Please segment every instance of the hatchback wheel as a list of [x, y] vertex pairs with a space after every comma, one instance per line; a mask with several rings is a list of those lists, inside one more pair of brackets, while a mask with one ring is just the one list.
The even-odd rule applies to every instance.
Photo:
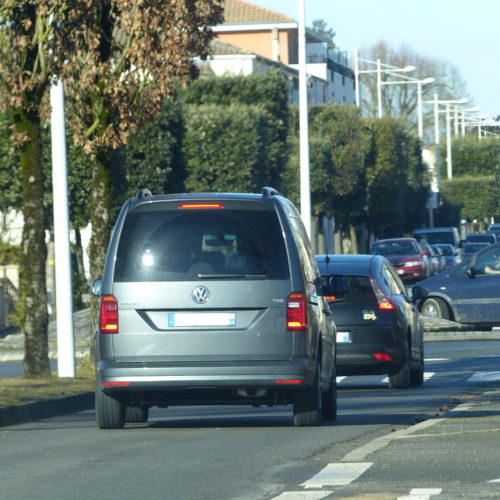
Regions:
[[312, 387], [304, 391], [297, 391], [293, 405], [293, 422], [296, 427], [309, 426], [314, 426], [320, 424], [322, 419], [322, 398], [320, 386], [319, 369], [319, 364], [318, 362], [315, 378]]
[[149, 407], [133, 406], [128, 406], [126, 409], [126, 413], [125, 418], [126, 422], [133, 423], [142, 423], [147, 422], [149, 415]]
[[389, 376], [389, 387], [392, 389], [405, 389], [409, 388], [410, 384], [410, 363], [408, 351], [408, 347], [406, 347], [404, 356], [404, 360], [399, 370], [393, 374]]
[[412, 367], [410, 371], [410, 385], [415, 386], [419, 386], [423, 385], [424, 381], [424, 361], [420, 360], [417, 367], [416, 368]]
[[421, 311], [422, 314], [436, 319], [443, 319], [450, 320], [450, 312], [448, 307], [444, 300], [437, 298], [432, 297], [425, 300], [422, 306]]
[[104, 393], [98, 388], [96, 388], [95, 395], [95, 403], [97, 422], [99, 429], [115, 429], [124, 428], [125, 420], [126, 407], [124, 403], [117, 398], [114, 398]]

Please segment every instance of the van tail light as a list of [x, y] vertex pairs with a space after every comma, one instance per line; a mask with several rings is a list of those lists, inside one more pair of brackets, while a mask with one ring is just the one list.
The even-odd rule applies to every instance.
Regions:
[[291, 293], [288, 298], [287, 303], [287, 331], [299, 331], [307, 329], [307, 322], [306, 301], [304, 293]]
[[395, 306], [393, 302], [385, 295], [382, 289], [378, 283], [372, 276], [370, 280], [372, 288], [377, 300], [378, 304], [378, 310], [394, 310]]
[[110, 295], [102, 295], [100, 302], [100, 333], [105, 334], [114, 334], [118, 333], [118, 302], [114, 296]]

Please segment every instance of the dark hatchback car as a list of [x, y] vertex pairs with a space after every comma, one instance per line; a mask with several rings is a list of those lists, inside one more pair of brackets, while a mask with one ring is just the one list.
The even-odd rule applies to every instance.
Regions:
[[436, 276], [423, 280], [413, 287], [413, 291], [420, 296], [427, 294], [426, 298], [418, 302], [421, 313], [431, 317], [447, 319], [481, 328], [489, 328], [500, 325], [500, 242], [484, 248], [465, 261]]
[[[355, 375], [388, 374], [390, 388], [407, 388], [411, 385], [421, 385], [423, 381], [424, 363], [423, 324], [416, 307], [407, 294], [403, 284], [387, 259], [378, 255], [316, 255], [328, 299], [337, 327], [337, 375]], [[336, 285], [343, 280], [348, 280], [348, 291], [344, 293], [336, 293]]]
[[375, 241], [371, 249], [370, 253], [384, 256], [391, 262], [400, 278], [404, 281], [413, 282], [421, 280], [427, 277], [431, 274], [430, 269], [431, 264], [429, 260], [429, 256], [424, 254], [418, 242], [413, 238], [393, 238]]

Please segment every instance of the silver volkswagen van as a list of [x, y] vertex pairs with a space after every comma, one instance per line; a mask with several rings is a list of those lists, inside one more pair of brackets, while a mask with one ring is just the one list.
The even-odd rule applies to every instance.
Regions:
[[335, 326], [321, 286], [321, 279], [314, 255], [299, 214], [291, 202], [271, 188], [264, 188], [261, 194], [223, 194], [219, 193], [155, 195], [144, 189], [124, 204], [114, 227], [102, 278], [93, 283], [93, 294], [100, 296], [99, 326], [95, 333], [96, 353], [96, 410], [98, 427], [106, 429], [122, 428], [126, 422], [146, 422], [151, 408], [179, 405], [292, 405], [294, 426], [316, 425], [323, 419], [332, 420], [336, 417]]

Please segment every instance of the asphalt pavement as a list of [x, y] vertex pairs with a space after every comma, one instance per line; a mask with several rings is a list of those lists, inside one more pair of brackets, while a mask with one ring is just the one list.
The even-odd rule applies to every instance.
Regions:
[[[37, 401], [17, 406], [4, 407], [0, 408], [0, 426], [13, 425], [67, 413], [86, 410], [94, 407], [94, 393], [85, 393], [80, 395], [57, 399]], [[500, 329], [494, 329], [490, 331], [474, 331], [470, 327], [449, 321], [432, 319], [423, 316], [425, 329], [424, 341], [481, 340], [500, 340]], [[76, 357], [81, 357], [90, 352], [91, 335], [90, 318], [90, 309], [85, 309], [74, 314], [75, 351]], [[7, 331], [0, 335], [0, 361], [21, 361], [24, 356], [24, 337], [21, 331]], [[49, 325], [49, 357], [57, 360], [57, 323], [52, 321]], [[500, 391], [490, 396], [489, 414], [500, 414]], [[466, 420], [466, 425], [471, 427], [471, 431], [489, 425], [486, 417], [479, 417]]]

